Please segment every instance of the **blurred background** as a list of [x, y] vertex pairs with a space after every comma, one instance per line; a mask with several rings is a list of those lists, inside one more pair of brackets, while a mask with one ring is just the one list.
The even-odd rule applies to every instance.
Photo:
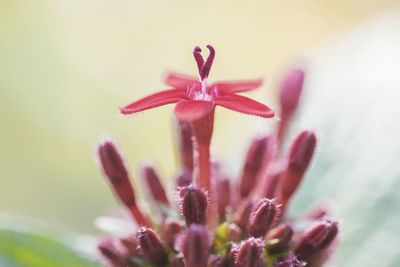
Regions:
[[[316, 201], [328, 201], [343, 224], [342, 245], [336, 258], [336, 266], [397, 266], [400, 262], [399, 246], [400, 226], [400, 140], [399, 108], [400, 86], [400, 1], [357, 0], [323, 1], [312, 0], [292, 1], [169, 1], [40, 0], [36, 1], [0, 0], [0, 135], [0, 209], [1, 213], [23, 216], [63, 229], [95, 234], [94, 218], [117, 205], [97, 169], [94, 158], [95, 145], [104, 135], [115, 138], [124, 151], [132, 173], [136, 177], [136, 164], [146, 158], [156, 162], [166, 183], [175, 172], [174, 133], [171, 107], [164, 107], [131, 117], [120, 117], [118, 107], [164, 87], [161, 78], [167, 69], [196, 75], [196, 68], [191, 55], [193, 45], [213, 44], [217, 50], [217, 57], [210, 79], [232, 79], [266, 77], [266, 86], [250, 96], [277, 108], [276, 91], [285, 68], [294, 64], [305, 66], [308, 74], [302, 109], [292, 135], [300, 128], [314, 128], [321, 138], [318, 153], [310, 173], [297, 196], [293, 213], [301, 213]], [[266, 121], [218, 109], [214, 142], [214, 156], [227, 165], [226, 169], [233, 176], [237, 175], [241, 160], [251, 137], [274, 126], [274, 120]]]

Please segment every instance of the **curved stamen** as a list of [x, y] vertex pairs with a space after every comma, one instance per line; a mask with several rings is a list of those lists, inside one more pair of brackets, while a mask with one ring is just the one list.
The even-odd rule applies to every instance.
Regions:
[[193, 55], [197, 64], [198, 69], [200, 77], [201, 75], [202, 77], [202, 71], [204, 63], [204, 60], [201, 54], [202, 51], [200, 47], [198, 46], [196, 46], [193, 51]]
[[215, 50], [211, 45], [207, 45], [207, 47], [209, 51], [209, 55], [207, 59], [202, 68], [201, 75], [200, 75], [202, 80], [206, 79], [208, 76], [215, 57]]

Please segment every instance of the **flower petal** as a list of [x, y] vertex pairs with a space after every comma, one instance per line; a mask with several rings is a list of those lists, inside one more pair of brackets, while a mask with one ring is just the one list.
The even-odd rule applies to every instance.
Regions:
[[187, 122], [193, 122], [202, 118], [203, 118], [210, 113], [213, 112], [215, 106], [213, 102], [209, 101], [193, 100], [183, 100], [178, 103], [175, 107], [175, 113], [177, 117], [180, 121]]
[[274, 112], [267, 106], [261, 103], [246, 97], [234, 94], [229, 95], [221, 96], [214, 100], [215, 104], [219, 105], [226, 108], [243, 113], [262, 117], [269, 118], [274, 116]]
[[260, 79], [255, 79], [253, 80], [232, 81], [227, 81], [217, 82], [212, 85], [212, 87], [216, 87], [217, 88], [220, 95], [225, 95], [235, 93], [243, 92], [253, 90], [261, 86], [264, 80]]
[[127, 115], [125, 114], [130, 114], [138, 112], [156, 107], [168, 104], [179, 102], [180, 100], [187, 99], [186, 91], [179, 89], [170, 89], [168, 90], [162, 91], [143, 98], [128, 105], [120, 109], [121, 113]]
[[171, 72], [170, 71], [165, 78], [165, 83], [170, 86], [177, 88], [186, 90], [187, 89], [191, 87], [195, 84], [197, 86], [201, 86], [200, 80], [196, 78], [188, 75]]

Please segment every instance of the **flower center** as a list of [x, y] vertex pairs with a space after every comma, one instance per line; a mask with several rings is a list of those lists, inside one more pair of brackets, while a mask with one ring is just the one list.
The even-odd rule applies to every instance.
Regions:
[[193, 55], [197, 64], [198, 69], [200, 78], [201, 85], [200, 89], [195, 85], [187, 89], [189, 97], [194, 100], [211, 101], [215, 99], [218, 95], [217, 87], [209, 87], [207, 84], [207, 79], [212, 65], [215, 57], [215, 49], [210, 45], [206, 45], [209, 51], [209, 55], [205, 61], [201, 53], [202, 51], [200, 47], [196, 46], [193, 51]]

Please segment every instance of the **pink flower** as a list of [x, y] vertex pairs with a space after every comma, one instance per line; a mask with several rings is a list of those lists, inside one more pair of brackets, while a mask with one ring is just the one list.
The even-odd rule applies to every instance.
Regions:
[[261, 79], [242, 81], [233, 81], [219, 82], [208, 84], [207, 80], [215, 55], [215, 49], [210, 45], [206, 45], [210, 52], [206, 60], [202, 57], [200, 47], [195, 47], [193, 53], [195, 59], [198, 67], [200, 79], [181, 74], [171, 73], [165, 78], [165, 83], [173, 88], [150, 95], [121, 108], [121, 113], [126, 115], [168, 104], [177, 103], [175, 107], [175, 113], [180, 121], [193, 122], [203, 118], [214, 111], [216, 105], [242, 113], [268, 118], [273, 117], [274, 113], [270, 108], [261, 103], [246, 97], [236, 94], [238, 93], [252, 90], [259, 87], [263, 84]]

